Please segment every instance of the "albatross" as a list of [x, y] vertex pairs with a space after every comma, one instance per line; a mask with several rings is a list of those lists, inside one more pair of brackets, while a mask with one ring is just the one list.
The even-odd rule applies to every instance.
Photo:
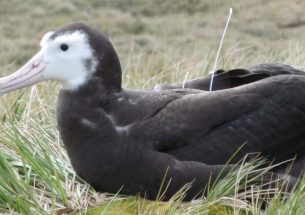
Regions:
[[[164, 199], [170, 198], [186, 184], [191, 183], [190, 189], [186, 191], [185, 200], [189, 200], [201, 194], [209, 183], [213, 183], [219, 175], [223, 178], [241, 158], [250, 153], [257, 152], [271, 161], [279, 162], [296, 157], [295, 164], [290, 173], [291, 177], [297, 177], [304, 172], [305, 134], [305, 77], [303, 72], [287, 65], [273, 64], [263, 64], [248, 69], [218, 70], [215, 77], [214, 91], [210, 92], [206, 91], [210, 78], [209, 76], [186, 82], [183, 89], [181, 83], [159, 85], [152, 89], [135, 90], [122, 88], [121, 83], [122, 72], [118, 56], [110, 41], [98, 31], [82, 23], [74, 23], [44, 35], [40, 43], [40, 50], [21, 68], [9, 76], [0, 78], [0, 94], [5, 94], [15, 90], [47, 80], [57, 80], [61, 85], [57, 103], [57, 118], [58, 128], [72, 165], [78, 175], [99, 191], [132, 195], [139, 194], [151, 199], [157, 198], [161, 184], [170, 184], [164, 192]], [[288, 166], [283, 165], [273, 172], [280, 172]], [[225, 164], [238, 149], [236, 154], [229, 165]]]

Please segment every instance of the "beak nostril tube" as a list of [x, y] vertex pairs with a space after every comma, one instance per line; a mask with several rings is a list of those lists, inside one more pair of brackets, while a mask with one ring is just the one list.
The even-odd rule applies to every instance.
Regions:
[[22, 67], [14, 73], [8, 76], [0, 78], [0, 94], [4, 94], [20, 88], [21, 88], [38, 83], [42, 81], [43, 81], [43, 77], [42, 73], [46, 66], [46, 63], [43, 61], [41, 52], [39, 52]]

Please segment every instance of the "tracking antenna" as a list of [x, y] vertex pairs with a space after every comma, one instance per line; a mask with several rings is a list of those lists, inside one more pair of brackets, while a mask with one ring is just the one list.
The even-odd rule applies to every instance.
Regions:
[[229, 10], [229, 15], [227, 19], [227, 20], [222, 36], [218, 49], [212, 72], [212, 74], [210, 82], [209, 91], [211, 92], [212, 90], [214, 78], [215, 72], [217, 65], [219, 56], [222, 46], [226, 32], [231, 18], [232, 12], [233, 14], [233, 10], [231, 7]]

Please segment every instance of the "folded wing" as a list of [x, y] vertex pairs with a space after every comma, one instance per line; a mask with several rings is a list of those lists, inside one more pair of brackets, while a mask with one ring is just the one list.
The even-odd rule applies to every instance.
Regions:
[[[153, 123], [153, 119], [150, 125], [152, 134], [160, 138], [154, 142], [157, 150], [173, 155], [179, 160], [190, 161], [196, 161], [208, 164], [218, 165], [226, 163], [237, 150], [240, 150], [231, 162], [236, 162], [248, 153], [258, 152], [270, 159], [278, 162], [297, 157], [298, 160], [303, 157], [305, 153], [305, 76], [301, 75], [280, 75], [239, 87], [215, 92], [198, 94], [184, 97], [175, 101], [164, 108], [155, 118], [157, 121], [162, 122], [157, 128]], [[297, 174], [303, 171], [301, 168]]]

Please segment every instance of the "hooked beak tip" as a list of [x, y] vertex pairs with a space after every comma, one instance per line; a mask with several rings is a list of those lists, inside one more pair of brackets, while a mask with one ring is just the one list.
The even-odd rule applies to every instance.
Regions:
[[0, 95], [2, 95], [18, 89], [21, 88], [38, 83], [44, 80], [43, 77], [42, 73], [46, 67], [47, 64], [43, 61], [43, 59], [41, 51], [40, 51], [33, 57], [22, 67], [11, 75], [1, 78], [0, 79]]

